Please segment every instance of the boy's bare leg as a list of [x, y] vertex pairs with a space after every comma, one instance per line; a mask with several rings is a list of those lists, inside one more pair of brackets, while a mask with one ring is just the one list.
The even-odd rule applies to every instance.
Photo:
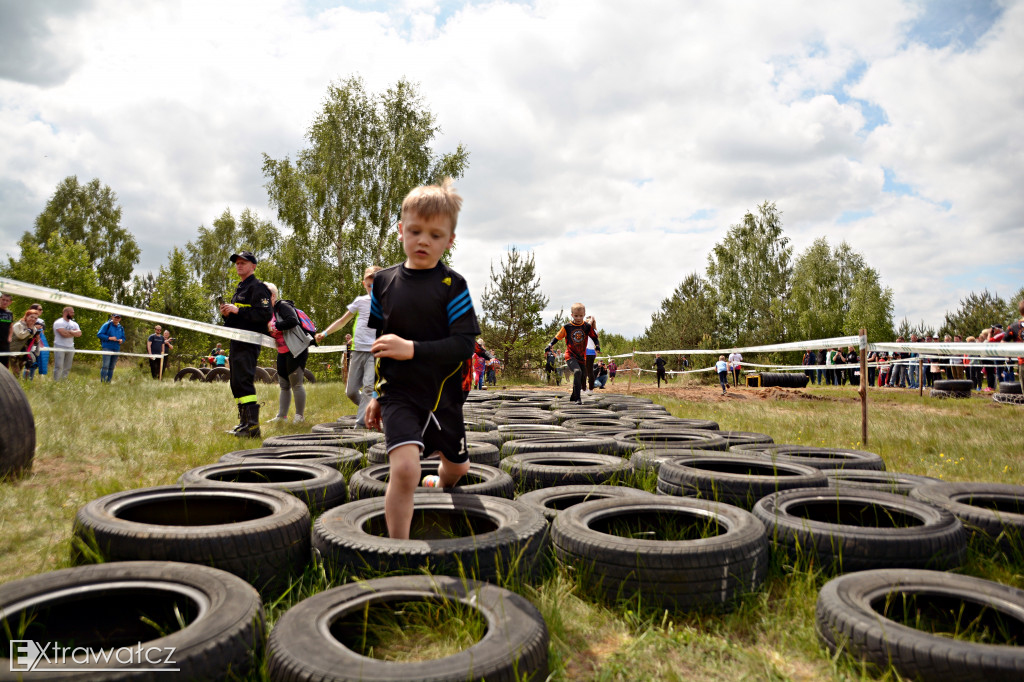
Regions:
[[390, 538], [408, 540], [413, 512], [413, 495], [420, 482], [420, 448], [414, 444], [406, 444], [396, 448], [389, 453], [389, 481], [385, 496], [385, 516]]
[[454, 487], [461, 478], [468, 473], [470, 464], [468, 460], [465, 462], [456, 464], [447, 459], [439, 450], [436, 454], [440, 455], [440, 462], [438, 472], [440, 488], [449, 488]]

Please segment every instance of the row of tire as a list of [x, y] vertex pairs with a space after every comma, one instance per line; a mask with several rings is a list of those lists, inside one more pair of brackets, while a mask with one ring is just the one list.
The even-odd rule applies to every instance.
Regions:
[[[833, 650], [847, 649], [883, 667], [892, 664], [909, 675], [930, 678], [935, 671], [965, 679], [1017, 675], [1022, 661], [1011, 640], [964, 659], [963, 651], [971, 642], [936, 650], [937, 638], [880, 617], [874, 602], [850, 603], [834, 596], [857, 591], [880, 576], [905, 603], [921, 597], [923, 610], [936, 608], [925, 596], [929, 590], [953, 590], [961, 610], [979, 602], [990, 609], [987, 620], [1010, 620], [1010, 632], [1019, 627], [1020, 592], [998, 584], [935, 571], [907, 569], [912, 565], [946, 569], [961, 565], [966, 549], [966, 532], [959, 516], [981, 538], [996, 539], [1005, 551], [1020, 553], [1021, 487], [984, 484], [943, 484], [927, 478], [886, 472], [880, 458], [872, 453], [778, 445], [762, 442], [732, 446], [740, 450], [774, 451], [770, 476], [762, 459], [735, 461], [730, 454], [711, 451], [700, 455], [664, 449], [635, 451], [631, 459], [670, 472], [659, 476], [658, 492], [681, 493], [666, 487], [671, 483], [691, 494], [714, 496], [745, 507], [760, 495], [754, 489], [762, 476], [769, 478], [768, 490], [787, 487], [795, 480], [814, 477], [813, 470], [791, 471], [780, 478], [778, 468], [799, 469], [799, 463], [846, 467], [821, 473], [841, 489], [880, 488], [906, 494], [918, 489], [915, 499], [868, 491], [846, 494], [808, 490], [772, 493], [756, 502], [754, 516], [766, 527], [776, 546], [789, 554], [811, 554], [817, 563], [833, 571], [863, 571], [836, 579], [820, 597], [818, 611], [820, 639]], [[717, 561], [726, 565], [688, 575], [680, 558], [665, 559], [665, 543], [653, 540], [655, 552], [672, 568], [659, 574], [648, 556], [639, 561], [637, 540], [619, 541], [620, 533], [608, 533], [608, 515], [651, 516], [651, 501], [638, 501], [632, 515], [624, 510], [628, 503], [612, 499], [603, 506], [591, 501], [557, 515], [551, 530], [555, 553], [568, 566], [583, 566], [607, 598], [624, 597], [624, 588], [649, 586], [645, 600], [676, 608], [727, 605], [760, 582], [756, 565], [764, 565], [764, 536], [755, 532], [738, 543], [744, 548]], [[498, 402], [491, 415], [494, 422], [503, 422], [502, 468], [526, 446], [513, 435], [516, 429], [542, 439], [556, 435], [565, 447], [608, 447], [604, 441], [556, 434], [549, 414], [532, 417], [519, 407], [513, 416]], [[628, 488], [586, 485], [576, 489], [549, 488], [523, 494], [518, 500], [564, 507], [585, 498], [634, 497]], [[554, 476], [568, 477], [564, 471], [591, 465], [585, 460], [565, 466], [580, 455], [563, 452], [550, 463], [532, 463]], [[744, 521], [715, 519], [715, 528], [749, 526], [749, 516]], [[647, 445], [665, 445], [663, 434], [643, 434]], [[664, 515], [673, 505], [661, 498], [654, 513]], [[579, 414], [556, 415], [563, 424], [578, 422]], [[657, 534], [658, 526], [638, 527], [639, 534]], [[895, 572], [871, 567], [888, 565], [905, 567]], [[624, 573], [641, 578], [634, 583], [621, 581]], [[327, 431], [345, 427], [325, 424], [319, 430]], [[656, 427], [637, 423], [637, 432]], [[734, 582], [723, 583], [722, 575], [731, 575]], [[738, 542], [739, 533], [728, 537], [730, 543]], [[696, 591], [701, 601], [687, 602]], [[701, 513], [690, 506], [684, 515]], [[610, 417], [590, 413], [590, 420]], [[592, 433], [604, 424], [591, 423]], [[729, 472], [740, 464], [747, 470]], [[681, 595], [672, 589], [681, 583]], [[865, 630], [865, 620], [875, 624]]]
[[[173, 378], [175, 382], [183, 381], [226, 382], [230, 380], [230, 370], [225, 367], [185, 367], [178, 371]], [[255, 380], [262, 383], [275, 383], [277, 375], [276, 367], [257, 367], [255, 373]], [[315, 375], [309, 370], [304, 368], [304, 377], [306, 382], [315, 384]]]
[[[80, 552], [115, 559], [169, 558], [218, 565], [271, 592], [285, 589], [288, 577], [302, 573], [313, 546], [335, 579], [382, 571], [430, 571], [440, 588], [403, 582], [377, 587], [378, 580], [359, 583], [385, 603], [392, 589], [432, 596], [479, 603], [483, 591], [502, 604], [512, 604], [528, 644], [516, 639], [516, 649], [488, 636], [462, 653], [474, 660], [494, 660], [495, 670], [486, 679], [505, 679], [497, 668], [545, 672], [547, 633], [540, 615], [523, 599], [496, 586], [435, 577], [461, 572], [497, 583], [513, 573], [528, 581], [536, 577], [550, 546], [560, 562], [603, 597], [612, 600], [636, 596], [674, 609], [729, 608], [761, 584], [771, 557], [770, 536], [778, 553], [811, 555], [816, 563], [842, 572], [876, 565], [952, 567], [962, 558], [967, 535], [956, 515], [889, 492], [860, 491], [861, 486], [916, 491], [921, 479], [888, 473], [873, 452], [776, 445], [768, 435], [720, 431], [712, 421], [678, 419], [651, 403], [609, 395], [575, 407], [554, 396], [496, 392], [472, 399], [466, 408], [472, 466], [459, 492], [425, 490], [415, 495], [414, 541], [392, 541], [385, 537], [382, 496], [388, 475], [378, 434], [354, 430], [350, 419], [313, 427], [313, 433], [267, 439], [264, 448], [227, 454], [221, 463], [186, 472], [177, 486], [116, 493], [84, 506], [75, 519]], [[315, 595], [284, 614], [271, 633], [268, 662], [275, 679], [359, 679], [373, 667], [378, 679], [410, 679], [410, 673], [323, 640], [323, 634], [299, 632], [312, 615], [347, 612], [347, 599], [367, 598], [349, 585]], [[848, 650], [872, 661], [872, 651], [844, 629], [850, 609], [832, 617], [825, 589], [819, 602], [819, 634], [827, 647]], [[413, 677], [429, 677], [437, 668], [449, 671], [436, 679], [465, 679], [467, 669], [448, 658], [423, 663]], [[635, 482], [634, 472], [657, 472], [659, 496], [613, 483]], [[1005, 540], [1013, 536], [1006, 523], [1015, 514], [1002, 513], [986, 531]], [[991, 486], [980, 484], [973, 497], [983, 502], [998, 497]], [[924, 527], [926, 537], [916, 550], [906, 550], [906, 539]], [[1004, 513], [1022, 493], [1016, 489], [1000, 492]], [[965, 499], [961, 489], [936, 493], [948, 503]], [[899, 576], [926, 574], [956, 580], [963, 576], [903, 569]], [[340, 648], [355, 658], [319, 660]], [[237, 670], [244, 652], [222, 658]], [[823, 477], [839, 487], [828, 490], [800, 486], [821, 485]], [[507, 632], [488, 615], [488, 631]], [[309, 504], [281, 492], [270, 488], [292, 489]], [[311, 527], [309, 507], [323, 511]], [[986, 512], [967, 501], [968, 513]], [[971, 529], [982, 528], [983, 522], [970, 518]], [[436, 470], [436, 462], [426, 461], [424, 471]], [[510, 501], [516, 487], [527, 492]], [[361, 469], [364, 449], [371, 463]], [[306, 616], [289, 616], [302, 607]]]
[[[949, 398], [958, 399], [970, 398], [973, 394], [974, 383], [970, 380], [954, 380], [939, 380], [935, 381], [929, 395], [933, 398], [945, 399]], [[1024, 404], [1024, 397], [1022, 397], [1022, 387], [1020, 383], [1014, 382], [999, 382], [998, 391], [993, 396], [994, 402], [1009, 404]]]

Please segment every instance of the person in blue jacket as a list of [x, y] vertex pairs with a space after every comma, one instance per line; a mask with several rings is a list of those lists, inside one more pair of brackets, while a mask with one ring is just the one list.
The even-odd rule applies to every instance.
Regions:
[[48, 350], [50, 346], [45, 333], [45, 322], [40, 318], [37, 322], [37, 326], [40, 330], [41, 353], [38, 362], [38, 371], [40, 375], [47, 375], [48, 371], [49, 359], [51, 354]]
[[720, 355], [719, 359], [716, 363], [715, 368], [718, 374], [723, 396], [726, 392], [728, 379], [728, 363], [725, 355]]
[[[107, 322], [103, 324], [97, 334], [101, 342], [101, 346], [104, 351], [119, 351], [126, 338], [123, 326], [121, 324], [121, 315], [115, 313]], [[100, 378], [101, 382], [110, 383], [112, 379], [112, 375], [118, 358], [116, 354], [102, 355]]]

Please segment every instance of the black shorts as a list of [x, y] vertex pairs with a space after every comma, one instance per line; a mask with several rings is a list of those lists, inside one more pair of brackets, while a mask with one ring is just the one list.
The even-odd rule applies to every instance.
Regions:
[[446, 459], [453, 463], [458, 464], [468, 461], [462, 405], [458, 404], [440, 408], [433, 413], [433, 417], [428, 409], [402, 401], [389, 400], [381, 403], [381, 411], [384, 428], [386, 448], [389, 453], [397, 447], [407, 444], [417, 444], [421, 449], [421, 458], [439, 450]]

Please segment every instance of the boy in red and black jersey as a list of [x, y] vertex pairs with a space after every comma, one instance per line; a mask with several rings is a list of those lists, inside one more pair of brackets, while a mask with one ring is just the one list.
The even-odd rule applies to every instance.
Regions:
[[565, 340], [566, 344], [565, 359], [574, 376], [573, 390], [569, 401], [582, 404], [580, 394], [584, 378], [582, 369], [586, 363], [587, 338], [593, 338], [596, 351], [600, 352], [600, 345], [596, 332], [589, 323], [584, 321], [586, 311], [583, 303], [574, 303], [571, 307], [572, 322], [563, 326], [545, 349], [545, 354], [560, 340]]

